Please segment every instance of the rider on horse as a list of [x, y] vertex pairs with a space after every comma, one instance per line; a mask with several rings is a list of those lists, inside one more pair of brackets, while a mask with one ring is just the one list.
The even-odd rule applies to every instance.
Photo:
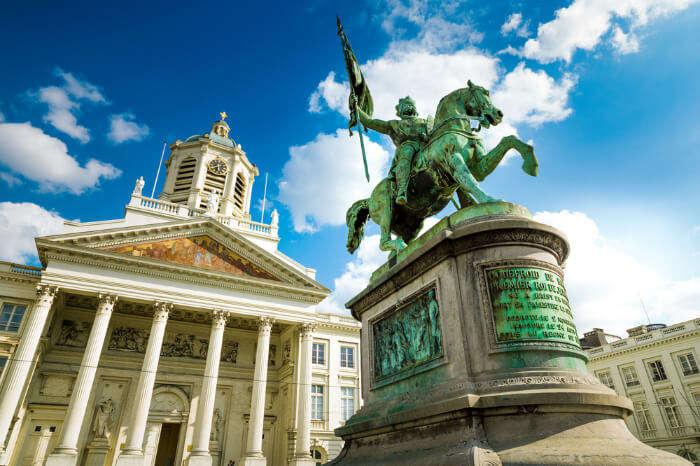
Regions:
[[396, 113], [400, 120], [393, 120], [385, 121], [378, 119], [373, 119], [356, 105], [358, 99], [352, 94], [351, 105], [357, 110], [361, 123], [366, 127], [389, 136], [396, 147], [395, 153], [388, 178], [396, 183], [397, 187], [396, 198], [396, 203], [400, 205], [406, 205], [407, 201], [406, 195], [413, 158], [428, 141], [427, 126], [427, 120], [418, 117], [415, 102], [408, 96], [401, 99], [396, 107]]

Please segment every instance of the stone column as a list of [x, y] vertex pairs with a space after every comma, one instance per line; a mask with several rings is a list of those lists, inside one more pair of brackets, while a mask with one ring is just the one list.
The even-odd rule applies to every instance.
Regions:
[[221, 310], [214, 310], [204, 375], [200, 396], [197, 408], [197, 413], [193, 443], [193, 447], [189, 461], [189, 466], [211, 466], [212, 462], [209, 450], [209, 445], [217, 384], [224, 330], [228, 316], [228, 312]]
[[270, 335], [273, 321], [269, 318], [265, 317], [260, 317], [258, 325], [258, 335], [253, 386], [251, 400], [251, 407], [248, 430], [246, 454], [240, 461], [241, 466], [266, 466], [266, 460], [262, 451], [262, 444], [265, 404], [266, 384], [268, 364]]
[[29, 315], [23, 329], [16, 351], [11, 357], [4, 379], [4, 384], [0, 393], [0, 457], [4, 452], [4, 446], [8, 432], [31, 367], [36, 355], [37, 348], [50, 310], [59, 287], [40, 284], [37, 288], [37, 298]]
[[126, 445], [119, 457], [117, 465], [140, 465], [143, 459], [143, 442], [145, 431], [161, 349], [169, 312], [172, 308], [172, 304], [160, 302], [155, 302], [154, 307], [155, 313], [135, 395], [135, 400], [129, 422]]
[[46, 466], [57, 465], [75, 465], [78, 460], [78, 452], [77, 445], [96, 373], [111, 315], [115, 304], [117, 300], [117, 296], [99, 293], [99, 301], [95, 317], [72, 393], [65, 419], [57, 447], [47, 460]]
[[314, 465], [315, 463], [310, 455], [310, 436], [311, 414], [312, 354], [313, 333], [316, 325], [309, 323], [300, 326], [301, 341], [300, 350], [300, 383], [298, 399], [297, 422], [297, 432], [295, 456], [292, 462], [293, 465]]

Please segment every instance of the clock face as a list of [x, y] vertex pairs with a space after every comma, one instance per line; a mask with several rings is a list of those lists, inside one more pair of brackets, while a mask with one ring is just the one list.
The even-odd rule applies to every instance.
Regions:
[[226, 163], [223, 159], [218, 158], [211, 160], [208, 164], [208, 170], [214, 174], [219, 175], [224, 175], [228, 172], [228, 167]]

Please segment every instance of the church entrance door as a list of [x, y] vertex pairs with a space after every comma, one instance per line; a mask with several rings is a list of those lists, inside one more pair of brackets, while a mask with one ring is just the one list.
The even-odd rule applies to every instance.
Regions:
[[156, 458], [154, 466], [174, 466], [177, 454], [178, 441], [181, 423], [163, 423], [161, 429]]

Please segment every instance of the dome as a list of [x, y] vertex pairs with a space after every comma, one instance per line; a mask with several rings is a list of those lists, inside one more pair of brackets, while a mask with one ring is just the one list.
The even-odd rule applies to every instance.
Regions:
[[202, 135], [198, 135], [196, 134], [189, 137], [184, 141], [187, 142], [192, 142], [196, 141], [200, 138], [205, 137]]

